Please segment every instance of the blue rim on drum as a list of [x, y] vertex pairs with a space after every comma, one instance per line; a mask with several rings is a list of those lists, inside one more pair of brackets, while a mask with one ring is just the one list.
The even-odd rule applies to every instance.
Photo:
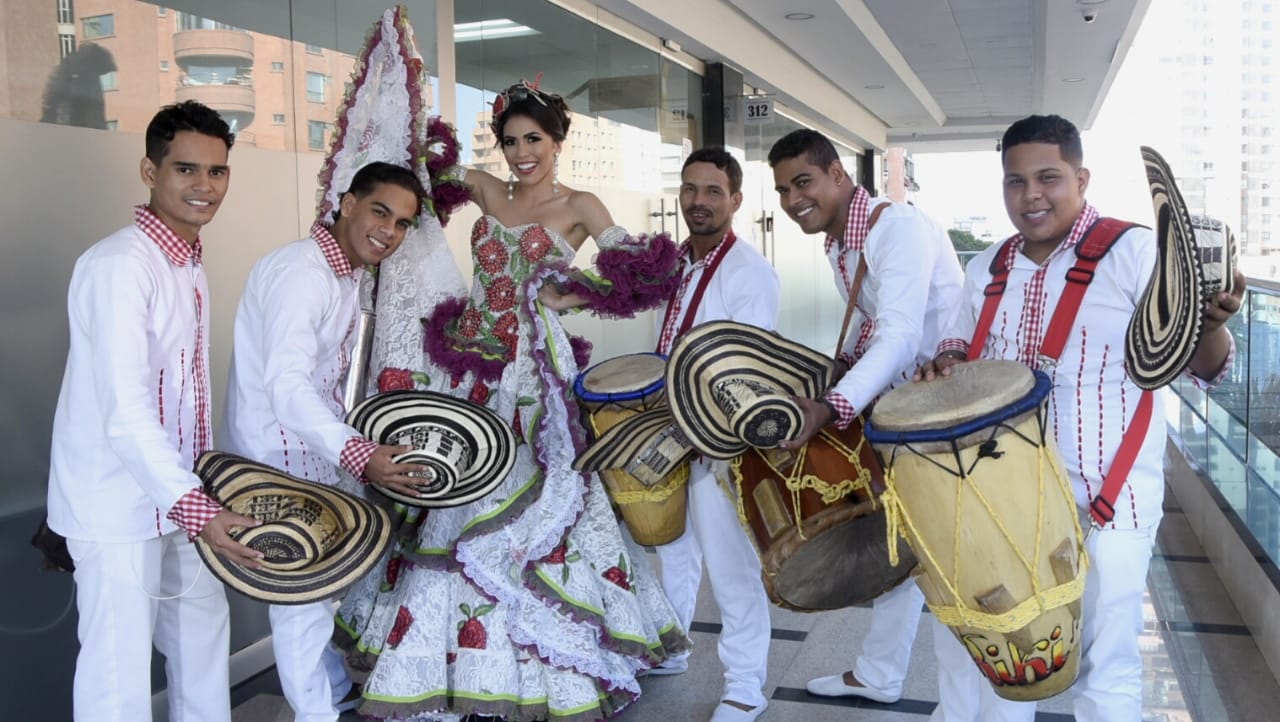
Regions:
[[1029, 369], [1035, 379], [1031, 389], [1021, 397], [1002, 408], [944, 427], [928, 427], [922, 428], [918, 425], [899, 425], [895, 428], [891, 425], [877, 424], [875, 409], [863, 427], [866, 440], [875, 445], [887, 445], [938, 442], [948, 442], [977, 433], [1034, 410], [1044, 402], [1052, 388], [1052, 381], [1043, 371]]
[[603, 361], [578, 374], [573, 383], [574, 393], [584, 405], [598, 407], [613, 404], [626, 407], [635, 407], [632, 403], [655, 397], [648, 402], [639, 405], [645, 408], [656, 406], [664, 396], [666, 356], [653, 352], [624, 355]]

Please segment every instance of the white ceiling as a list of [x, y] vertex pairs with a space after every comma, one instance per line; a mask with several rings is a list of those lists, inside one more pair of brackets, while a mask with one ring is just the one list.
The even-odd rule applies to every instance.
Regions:
[[[831, 117], [829, 100], [810, 97], [771, 70], [799, 59], [810, 72], [826, 81], [821, 87], [866, 110], [882, 125], [883, 135], [855, 131], [851, 135], [871, 145], [904, 145], [913, 150], [990, 149], [1009, 122], [1033, 113], [1058, 113], [1086, 128], [1092, 123], [1151, 0], [692, 0], [702, 20], [695, 26], [681, 22], [682, 13], [669, 13], [670, 5], [652, 0], [595, 0], [595, 4], [664, 38], [676, 40], [684, 50], [708, 62], [722, 62], [742, 70], [746, 83], [777, 96], [780, 101], [830, 127], [841, 127], [841, 118]], [[724, 30], [740, 26], [744, 18], [771, 40], [770, 47], [740, 48]], [[787, 20], [788, 13], [811, 13], [812, 20]], [[708, 12], [717, 13], [725, 22], [704, 22]], [[796, 83], [811, 95], [814, 84]], [[1096, 16], [1092, 22], [1084, 22], [1085, 11]]]

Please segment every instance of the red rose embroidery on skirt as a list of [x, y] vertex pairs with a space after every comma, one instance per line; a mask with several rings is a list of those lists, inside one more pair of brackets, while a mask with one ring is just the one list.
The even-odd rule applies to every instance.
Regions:
[[394, 648], [398, 646], [414, 622], [414, 618], [411, 612], [405, 606], [401, 606], [398, 610], [395, 622], [391, 631], [387, 638], [387, 646]]
[[467, 307], [462, 314], [460, 318], [458, 331], [464, 338], [474, 338], [479, 334], [480, 328], [483, 321], [483, 316], [480, 311], [472, 307]]
[[620, 554], [618, 565], [610, 568], [605, 571], [602, 576], [608, 581], [625, 590], [630, 591], [631, 587], [630, 585], [631, 581], [626, 562], [625, 557]]
[[491, 391], [483, 381], [477, 380], [470, 391], [469, 400], [473, 403], [483, 405], [488, 401]]
[[467, 618], [457, 624], [458, 632], [457, 643], [460, 648], [485, 649], [487, 645], [487, 632], [479, 618], [493, 610], [495, 605], [489, 604], [481, 605], [473, 610], [466, 604], [462, 604], [458, 607]]
[[403, 390], [411, 390], [415, 387], [412, 371], [408, 369], [387, 367], [380, 372], [377, 381], [377, 387], [380, 392]]
[[507, 350], [513, 354], [516, 348], [518, 341], [517, 333], [519, 326], [518, 318], [514, 312], [509, 312], [500, 317], [494, 328], [494, 334]]

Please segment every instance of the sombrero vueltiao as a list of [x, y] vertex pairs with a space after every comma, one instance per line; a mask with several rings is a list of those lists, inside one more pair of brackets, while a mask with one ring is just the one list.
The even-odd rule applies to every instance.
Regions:
[[427, 391], [393, 391], [374, 395], [357, 405], [347, 416], [347, 423], [368, 438], [380, 444], [413, 446], [413, 450], [395, 457], [396, 462], [423, 464], [421, 495], [414, 497], [374, 484], [374, 488], [392, 499], [413, 506], [436, 508], [458, 506], [480, 499], [495, 489], [509, 473], [515, 462], [516, 439], [511, 427], [489, 409], [445, 394]]
[[1144, 389], [1154, 389], [1168, 384], [1186, 368], [1192, 358], [1202, 330], [1202, 304], [1218, 292], [1231, 290], [1234, 276], [1236, 249], [1234, 237], [1227, 226], [1212, 219], [1192, 217], [1175, 183], [1173, 174], [1164, 159], [1152, 148], [1143, 146], [1141, 150], [1146, 168], [1155, 216], [1155, 230], [1158, 254], [1156, 267], [1127, 329], [1125, 367], [1135, 384]]
[[658, 484], [697, 451], [689, 440], [675, 423], [667, 406], [660, 406], [629, 417], [607, 430], [576, 459], [573, 467], [580, 471], [597, 471], [622, 469], [647, 486]]
[[696, 326], [675, 342], [669, 356], [666, 377], [668, 403], [675, 423], [700, 453], [712, 459], [733, 459], [748, 447], [770, 448], [799, 434], [804, 419], [792, 396], [817, 398], [828, 389], [834, 374], [834, 362], [823, 354], [764, 330], [737, 322], [717, 321]]
[[260, 520], [258, 527], [233, 530], [235, 540], [265, 555], [262, 569], [251, 569], [222, 558], [202, 538], [196, 538], [196, 550], [212, 573], [229, 586], [250, 597], [275, 604], [299, 604], [330, 598], [363, 576], [377, 562], [392, 537], [387, 513], [373, 504], [333, 487], [292, 477], [276, 469], [232, 454], [214, 451], [203, 454], [196, 463], [195, 472], [202, 479], [205, 492], [229, 510]]

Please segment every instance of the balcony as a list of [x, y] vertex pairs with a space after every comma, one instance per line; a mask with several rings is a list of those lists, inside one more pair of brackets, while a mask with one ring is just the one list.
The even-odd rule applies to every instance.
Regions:
[[176, 32], [173, 37], [175, 61], [183, 68], [193, 65], [223, 65], [252, 66], [254, 56], [253, 37], [250, 33], [236, 30], [214, 29], [198, 29]]
[[179, 84], [176, 94], [176, 102], [195, 100], [216, 110], [237, 131], [248, 127], [255, 117], [255, 99], [253, 86], [247, 78], [230, 78], [226, 83], [210, 84], [201, 84], [192, 82], [184, 78], [184, 82]]

